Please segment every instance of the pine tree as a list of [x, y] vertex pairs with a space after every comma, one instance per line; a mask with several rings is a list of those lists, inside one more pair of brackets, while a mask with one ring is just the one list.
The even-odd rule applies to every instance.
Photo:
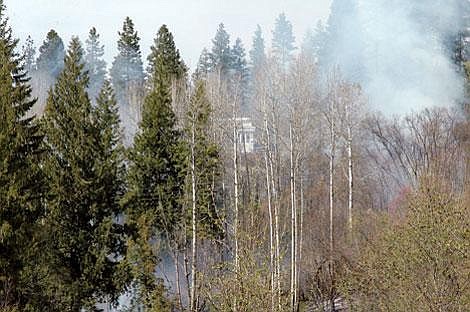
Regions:
[[119, 32], [118, 49], [119, 53], [115, 58], [110, 72], [112, 83], [116, 93], [117, 99], [120, 105], [132, 105], [133, 98], [131, 93], [142, 87], [144, 82], [144, 76], [143, 65], [141, 57], [140, 44], [139, 46], [140, 39], [137, 32], [134, 28], [134, 23], [128, 16], [124, 22], [122, 32]]
[[[211, 139], [210, 117], [212, 112], [212, 108], [207, 96], [205, 84], [203, 81], [196, 81], [195, 89], [190, 101], [187, 117], [186, 134], [188, 145], [193, 147], [195, 163], [196, 189], [197, 189], [196, 198], [198, 210], [198, 222], [200, 226], [199, 236], [220, 238], [223, 234], [222, 221], [218, 216], [215, 199], [217, 191], [215, 184], [220, 176], [220, 160], [218, 147]], [[194, 140], [191, 139], [194, 130]], [[187, 170], [189, 175], [191, 170]], [[191, 166], [187, 165], [188, 169]]]
[[[330, 71], [334, 68], [339, 66], [348, 79], [355, 82], [360, 81], [364, 81], [367, 77], [365, 66], [367, 62], [364, 58], [364, 50], [368, 44], [362, 40], [363, 36], [360, 32], [364, 31], [359, 17], [357, 0], [333, 0], [331, 6], [331, 10], [325, 30], [324, 34], [320, 37], [323, 47], [319, 55], [319, 64], [325, 71]], [[354, 36], [345, 36], [344, 34], [354, 28]], [[346, 45], [348, 48], [347, 53], [343, 50]], [[410, 3], [410, 6], [415, 5]]]
[[39, 55], [37, 61], [37, 70], [43, 73], [47, 73], [54, 81], [58, 76], [64, 67], [64, 63], [65, 51], [63, 42], [55, 30], [51, 29], [48, 33], [46, 39], [43, 43], [39, 50]]
[[263, 65], [266, 60], [265, 47], [264, 39], [262, 35], [262, 30], [260, 26], [261, 25], [257, 25], [257, 28], [254, 34], [252, 46], [252, 48], [249, 53], [250, 57], [251, 72], [253, 73], [258, 71], [259, 68]]
[[216, 72], [222, 77], [227, 77], [229, 73], [230, 67], [232, 62], [230, 44], [230, 36], [226, 31], [223, 23], [221, 23], [212, 42], [213, 45], [211, 50], [210, 55], [211, 72]]
[[35, 66], [36, 62], [35, 61], [36, 49], [34, 45], [34, 42], [30, 36], [28, 36], [28, 37], [25, 44], [22, 49], [22, 54], [24, 58], [24, 70], [31, 75], [31, 73], [35, 70]]
[[198, 61], [196, 69], [194, 73], [193, 78], [194, 80], [203, 79], [207, 77], [207, 75], [210, 71], [210, 65], [211, 67], [210, 59], [210, 55], [206, 47], [202, 51]]
[[291, 60], [292, 56], [292, 52], [296, 49], [295, 44], [295, 38], [293, 34], [292, 25], [287, 19], [285, 14], [283, 13], [277, 17], [275, 24], [275, 28], [273, 32], [272, 47], [273, 53], [283, 66], [284, 67], [288, 66]]
[[323, 53], [325, 53], [325, 47], [327, 38], [327, 34], [326, 29], [321, 20], [317, 22], [317, 24], [313, 34], [312, 43], [314, 51], [314, 54], [317, 59], [321, 59], [325, 57]]
[[315, 45], [316, 45], [314, 32], [309, 28], [306, 32], [302, 42], [301, 49], [301, 53], [305, 56], [313, 57], [316, 53], [316, 49]]
[[249, 75], [249, 70], [247, 65], [245, 49], [244, 48], [241, 39], [238, 37], [231, 51], [231, 74], [233, 82], [236, 86], [235, 89], [238, 90], [238, 95], [240, 99], [241, 108], [246, 109], [247, 92]]
[[3, 0], [0, 1], [0, 174], [0, 307], [5, 308], [16, 306], [20, 310], [31, 304], [37, 294], [31, 293], [31, 286], [37, 281], [25, 272], [32, 269], [32, 261], [39, 253], [34, 247], [37, 242], [34, 234], [38, 229], [43, 211], [40, 198], [44, 193], [44, 183], [40, 163], [42, 157], [41, 148], [42, 138], [34, 118], [26, 117], [27, 112], [31, 109], [35, 102], [31, 96], [31, 88], [28, 83], [25, 70], [22, 66], [23, 60], [16, 52], [18, 40], [14, 38], [5, 13], [6, 9]]
[[198, 311], [197, 302], [198, 277], [197, 269], [198, 241], [200, 236], [221, 238], [223, 231], [222, 221], [218, 216], [215, 200], [215, 181], [217, 180], [220, 168], [219, 155], [216, 145], [210, 141], [210, 133], [209, 120], [211, 108], [207, 98], [204, 83], [203, 81], [197, 81], [195, 91], [191, 99], [187, 117], [186, 135], [189, 147], [187, 187], [186, 190], [192, 196], [186, 196], [191, 198], [191, 224], [186, 227], [192, 231], [188, 234], [192, 239], [192, 255], [190, 297], [190, 311]]
[[104, 47], [99, 40], [100, 36], [94, 26], [89, 32], [89, 36], [86, 42], [85, 67], [88, 72], [89, 78], [90, 80], [88, 89], [88, 93], [93, 103], [99, 94], [105, 80], [106, 72], [106, 63], [103, 59], [104, 53]]
[[119, 138], [117, 113], [112, 93], [108, 86], [101, 92], [95, 112], [86, 92], [89, 79], [84, 69], [82, 47], [78, 38], [72, 38], [65, 60], [65, 67], [53, 89], [49, 93], [43, 125], [46, 136], [46, 145], [51, 154], [46, 161], [44, 166], [48, 177], [50, 192], [47, 203], [47, 214], [46, 219], [49, 235], [46, 258], [50, 264], [48, 275], [48, 290], [54, 295], [56, 307], [64, 310], [77, 312], [84, 308], [92, 308], [99, 299], [106, 297], [116, 300], [125, 282], [120, 261], [123, 250], [123, 228], [114, 222], [119, 212], [118, 200], [121, 190], [120, 182], [122, 169], [122, 161], [117, 143]]
[[156, 299], [151, 296], [160, 288], [154, 273], [158, 260], [158, 255], [155, 247], [156, 239], [163, 237], [168, 240], [172, 239], [173, 235], [181, 224], [182, 212], [180, 197], [183, 189], [183, 172], [184, 149], [181, 144], [180, 133], [176, 129], [176, 119], [173, 111], [169, 82], [172, 73], [165, 72], [169, 68], [164, 62], [167, 58], [164, 51], [158, 51], [155, 63], [154, 88], [145, 99], [140, 129], [129, 152], [129, 167], [127, 179], [128, 188], [123, 200], [123, 204], [127, 213], [129, 227], [133, 230], [134, 236], [130, 242], [129, 257], [134, 265], [134, 274], [141, 299], [147, 307], [151, 308]]
[[245, 48], [244, 50], [243, 44], [240, 38], [237, 39], [231, 51], [231, 65], [232, 73], [235, 79], [241, 81], [246, 82], [249, 73], [248, 71], [246, 57]]
[[168, 29], [166, 25], [162, 25], [160, 28], [154, 41], [154, 45], [151, 48], [151, 53], [148, 57], [149, 65], [148, 69], [148, 73], [151, 82], [155, 79], [154, 75], [156, 71], [156, 65], [160, 54], [163, 59], [163, 63], [165, 67], [164, 71], [169, 74], [171, 80], [180, 79], [185, 75], [187, 69], [184, 63], [181, 59], [179, 50], [176, 47], [172, 33]]

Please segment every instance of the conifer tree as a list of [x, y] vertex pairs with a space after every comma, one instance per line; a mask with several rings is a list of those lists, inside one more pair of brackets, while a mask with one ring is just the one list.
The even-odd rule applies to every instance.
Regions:
[[7, 308], [15, 307], [23, 311], [26, 305], [31, 305], [33, 298], [36, 294], [31, 293], [31, 287], [35, 280], [25, 272], [31, 271], [31, 259], [36, 257], [40, 253], [33, 247], [37, 244], [35, 236], [43, 210], [40, 197], [44, 194], [44, 182], [40, 165], [42, 155], [40, 147], [42, 140], [35, 118], [25, 116], [35, 103], [31, 96], [31, 90], [22, 63], [22, 59], [15, 51], [19, 41], [14, 38], [5, 13], [6, 9], [3, 0], [0, 1], [0, 174], [0, 307]]
[[[217, 191], [215, 184], [220, 176], [220, 162], [218, 146], [211, 139], [211, 134], [210, 119], [212, 111], [211, 105], [207, 97], [205, 81], [196, 81], [195, 89], [190, 101], [190, 105], [187, 114], [186, 136], [188, 143], [194, 155], [194, 172], [196, 180], [196, 204], [198, 208], [198, 223], [200, 226], [199, 234], [205, 237], [220, 238], [223, 234], [222, 221], [218, 216], [215, 199]], [[191, 174], [191, 169], [187, 169], [187, 173]], [[186, 167], [191, 168], [190, 163]], [[192, 139], [194, 133], [194, 140]]]
[[313, 57], [316, 53], [316, 48], [315, 35], [313, 31], [309, 28], [306, 32], [302, 42], [301, 49], [301, 53], [305, 56]]
[[89, 78], [90, 80], [88, 89], [88, 93], [93, 103], [99, 94], [105, 80], [106, 72], [106, 63], [103, 59], [104, 53], [104, 46], [100, 42], [100, 36], [97, 32], [96, 28], [94, 26], [89, 32], [89, 36], [86, 42], [85, 64], [85, 68], [88, 72]]
[[209, 119], [211, 110], [209, 102], [206, 95], [205, 86], [203, 81], [197, 81], [195, 91], [191, 99], [187, 117], [186, 135], [189, 147], [188, 168], [188, 186], [186, 189], [192, 196], [186, 196], [191, 198], [191, 224], [186, 227], [192, 229], [188, 236], [192, 237], [192, 256], [190, 296], [190, 311], [198, 311], [197, 302], [197, 290], [198, 286], [197, 275], [197, 254], [199, 236], [206, 238], [211, 237], [221, 238], [223, 233], [223, 225], [216, 210], [215, 195], [215, 187], [214, 182], [218, 177], [220, 165], [218, 149], [216, 145], [210, 141], [210, 134]]
[[119, 155], [117, 117], [114, 100], [109, 87], [104, 89], [99, 98], [97, 110], [94, 112], [86, 91], [89, 79], [84, 69], [82, 47], [78, 38], [72, 38], [65, 60], [65, 67], [53, 89], [49, 93], [43, 125], [46, 137], [46, 145], [51, 155], [44, 163], [50, 189], [47, 204], [47, 214], [46, 219], [49, 237], [46, 258], [50, 264], [48, 274], [48, 291], [54, 295], [56, 307], [63, 310], [79, 312], [82, 308], [93, 308], [96, 302], [106, 296], [113, 301], [117, 300], [125, 280], [120, 260], [123, 249], [123, 229], [114, 221], [119, 212], [118, 199], [120, 192], [120, 177], [122, 169], [122, 162]]
[[244, 50], [243, 44], [240, 38], [237, 39], [232, 49], [231, 58], [232, 59], [231, 64], [232, 74], [234, 75], [235, 79], [246, 82], [246, 80], [248, 77], [248, 71], [246, 57], [245, 48]]
[[265, 46], [264, 39], [262, 35], [262, 30], [260, 26], [261, 25], [257, 25], [257, 28], [254, 34], [253, 39], [252, 48], [249, 53], [250, 57], [250, 61], [251, 69], [252, 73], [257, 71], [262, 65], [266, 61]]
[[314, 54], [317, 59], [317, 60], [322, 58], [324, 57], [323, 53], [325, 53], [325, 47], [327, 38], [327, 34], [326, 29], [324, 25], [320, 19], [317, 24], [314, 31], [313, 36], [313, 42], [310, 44], [313, 44]]
[[215, 36], [212, 42], [213, 45], [211, 50], [210, 55], [211, 72], [215, 72], [219, 73], [223, 78], [228, 76], [232, 61], [232, 56], [230, 46], [230, 36], [226, 31], [223, 22], [219, 26]]
[[285, 68], [289, 63], [292, 57], [292, 52], [296, 49], [295, 44], [295, 38], [293, 34], [292, 26], [291, 22], [287, 20], [286, 15], [283, 13], [277, 17], [275, 24], [275, 28], [273, 32], [272, 47], [274, 54], [280, 62]]
[[65, 51], [63, 42], [55, 30], [51, 29], [48, 33], [46, 39], [43, 43], [39, 50], [39, 55], [37, 61], [37, 70], [43, 73], [47, 73], [54, 81], [56, 79], [64, 67], [64, 63]]
[[179, 50], [176, 47], [172, 34], [169, 30], [166, 25], [162, 25], [160, 28], [154, 41], [154, 45], [151, 46], [151, 52], [148, 58], [149, 64], [148, 73], [151, 81], [155, 80], [154, 74], [156, 71], [156, 64], [158, 60], [160, 53], [163, 58], [164, 70], [169, 76], [170, 80], [181, 79], [185, 74], [187, 70], [186, 67], [181, 59]]
[[241, 108], [246, 109], [246, 105], [247, 93], [249, 74], [249, 70], [247, 65], [245, 49], [244, 50], [243, 44], [240, 38], [237, 38], [236, 42], [231, 50], [231, 74], [233, 82], [237, 87], [236, 88], [238, 91], [238, 95], [240, 99]]
[[115, 90], [117, 99], [120, 105], [132, 105], [136, 103], [131, 103], [133, 100], [132, 92], [136, 92], [138, 88], [142, 88], [144, 81], [144, 74], [140, 48], [140, 39], [136, 30], [135, 30], [133, 21], [128, 16], [124, 22], [122, 32], [119, 32], [118, 49], [119, 53], [115, 58], [110, 72], [112, 83]]
[[33, 95], [38, 98], [37, 107], [33, 108], [37, 113], [41, 114], [43, 113], [49, 90], [53, 85], [64, 66], [64, 60], [65, 54], [64, 45], [61, 39], [55, 30], [50, 30], [45, 40], [39, 49], [39, 55], [36, 61], [36, 69], [33, 73], [32, 78]]
[[210, 55], [206, 47], [202, 51], [198, 61], [196, 69], [193, 75], [193, 79], [195, 80], [202, 79], [206, 78], [208, 73], [210, 72], [210, 64], [211, 66], [210, 59]]
[[34, 44], [34, 42], [30, 36], [28, 36], [28, 37], [25, 44], [22, 49], [22, 54], [24, 58], [24, 69], [30, 76], [35, 68], [35, 64], [36, 64], [35, 60], [36, 50]]
[[152, 308], [155, 302], [161, 300], [155, 298], [155, 292], [162, 289], [154, 273], [158, 261], [158, 254], [155, 245], [157, 239], [162, 237], [170, 241], [181, 223], [182, 214], [181, 199], [184, 177], [183, 172], [184, 150], [181, 143], [180, 134], [176, 129], [176, 119], [172, 107], [172, 101], [169, 84], [172, 72], [168, 73], [168, 65], [164, 63], [168, 58], [165, 51], [158, 51], [155, 63], [154, 88], [145, 100], [140, 130], [135, 137], [133, 145], [129, 152], [129, 167], [127, 179], [127, 191], [122, 201], [127, 213], [129, 227], [133, 230], [134, 237], [130, 242], [129, 257], [134, 265], [134, 274], [140, 298], [148, 308]]

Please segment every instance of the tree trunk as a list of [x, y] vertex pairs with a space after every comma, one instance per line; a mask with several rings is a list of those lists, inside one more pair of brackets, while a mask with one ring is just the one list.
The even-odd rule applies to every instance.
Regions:
[[237, 123], [235, 111], [234, 107], [233, 128], [233, 141], [234, 139], [233, 148], [233, 154], [234, 176], [234, 227], [235, 261], [235, 267], [238, 274], [239, 271], [239, 244], [238, 240], [239, 220], [239, 200], [238, 177], [238, 138]]
[[346, 106], [346, 111], [347, 117], [346, 119], [348, 124], [347, 127], [347, 142], [348, 164], [348, 226], [351, 243], [353, 242], [353, 168], [352, 139], [353, 141], [352, 135], [351, 122], [350, 117], [349, 106]]
[[196, 296], [197, 278], [197, 213], [196, 190], [196, 179], [195, 156], [195, 126], [193, 120], [192, 131], [191, 158], [191, 172], [192, 194], [192, 251], [191, 280], [191, 285], [190, 312], [197, 312]]
[[296, 197], [295, 168], [295, 161], [294, 140], [293, 135], [292, 121], [289, 127], [290, 149], [290, 186], [291, 208], [291, 280], [290, 291], [291, 311], [294, 312], [296, 311], [297, 293], [297, 220]]

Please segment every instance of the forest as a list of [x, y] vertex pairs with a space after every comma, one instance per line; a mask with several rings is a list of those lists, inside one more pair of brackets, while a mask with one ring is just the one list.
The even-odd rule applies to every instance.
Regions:
[[[116, 29], [118, 48], [111, 64], [107, 64], [99, 31], [91, 26], [88, 37], [64, 43], [57, 30], [51, 29], [38, 49], [32, 39], [19, 41], [6, 13], [6, 2], [0, 0], [0, 312], [79, 312], [83, 311], [176, 312], [450, 311], [470, 311], [470, 3], [466, 0], [408, 2], [406, 14], [396, 9], [401, 0], [377, 10], [369, 1], [333, 0], [329, 19], [304, 35], [301, 45], [296, 44], [293, 25], [285, 13], [277, 15], [273, 30], [255, 27], [249, 51], [240, 38], [232, 38], [223, 22], [214, 32], [211, 44], [201, 52], [197, 65], [192, 68], [183, 61], [169, 26], [159, 25], [150, 51], [141, 51], [139, 32], [130, 16]], [[449, 13], [449, 6], [455, 5], [457, 16]], [[264, 39], [272, 31], [272, 42]], [[359, 9], [376, 13], [359, 14]]]

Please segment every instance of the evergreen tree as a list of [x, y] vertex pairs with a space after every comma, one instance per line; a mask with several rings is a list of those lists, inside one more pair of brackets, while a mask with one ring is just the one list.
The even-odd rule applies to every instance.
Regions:
[[246, 109], [247, 90], [248, 86], [249, 70], [247, 65], [245, 49], [244, 48], [241, 39], [238, 37], [231, 51], [231, 74], [233, 82], [240, 98], [240, 103], [242, 108]]
[[231, 51], [231, 61], [232, 59], [231, 65], [232, 73], [235, 79], [240, 80], [238, 81], [246, 82], [249, 73], [248, 72], [246, 57], [245, 48], [244, 50], [243, 44], [240, 38], [237, 39]]
[[254, 34], [252, 46], [252, 48], [249, 53], [250, 57], [250, 61], [252, 70], [252, 73], [257, 71], [264, 63], [266, 61], [265, 46], [264, 39], [262, 35], [262, 30], [260, 26], [261, 25], [257, 25], [257, 28]]
[[[194, 154], [194, 172], [196, 184], [196, 205], [197, 209], [198, 235], [205, 238], [212, 237], [221, 238], [223, 234], [223, 224], [218, 212], [215, 200], [217, 191], [214, 181], [217, 182], [220, 177], [221, 164], [217, 145], [211, 139], [210, 124], [211, 106], [207, 97], [205, 83], [201, 80], [196, 82], [195, 90], [191, 98], [189, 109], [187, 115], [186, 138], [187, 136], [188, 145], [193, 147], [192, 150]], [[188, 176], [190, 173], [190, 164], [188, 164]]]
[[97, 108], [94, 112], [87, 93], [89, 79], [84, 69], [82, 48], [78, 38], [73, 38], [65, 59], [65, 67], [53, 89], [49, 93], [43, 125], [46, 136], [46, 145], [51, 154], [45, 162], [45, 168], [48, 178], [50, 191], [47, 202], [48, 245], [46, 258], [50, 264], [48, 274], [48, 290], [55, 298], [54, 304], [60, 309], [68, 311], [79, 311], [83, 308], [93, 308], [96, 302], [105, 296], [116, 301], [125, 281], [125, 274], [122, 274], [122, 264], [119, 260], [123, 251], [123, 229], [114, 221], [119, 212], [118, 199], [120, 192], [120, 177], [122, 170], [122, 161], [119, 155], [118, 138], [118, 121], [114, 100], [108, 85], [99, 96]]
[[180, 134], [176, 129], [176, 119], [172, 107], [172, 100], [169, 85], [172, 72], [165, 72], [170, 68], [164, 63], [168, 58], [165, 51], [158, 51], [155, 63], [154, 88], [145, 100], [140, 130], [135, 137], [133, 145], [129, 152], [129, 167], [127, 179], [128, 188], [123, 201], [127, 214], [129, 228], [133, 230], [134, 238], [130, 241], [129, 258], [134, 265], [134, 275], [137, 285], [139, 296], [146, 306], [150, 308], [158, 301], [154, 296], [160, 287], [154, 272], [159, 261], [157, 251], [155, 247], [156, 239], [163, 237], [170, 241], [178, 228], [182, 217], [181, 198], [184, 175], [183, 170], [184, 150], [181, 143]]
[[26, 117], [27, 112], [31, 109], [35, 102], [31, 97], [31, 90], [22, 63], [22, 59], [15, 51], [19, 41], [13, 38], [11, 29], [8, 24], [4, 2], [0, 0], [0, 175], [0, 307], [7, 309], [15, 306], [22, 311], [28, 306], [34, 309], [31, 305], [37, 293], [31, 292], [31, 286], [37, 281], [26, 272], [34, 270], [31, 266], [32, 260], [40, 253], [35, 248], [37, 242], [35, 233], [40, 225], [39, 221], [43, 212], [41, 197], [44, 193], [44, 182], [40, 165], [42, 155], [40, 147], [42, 140], [38, 127], [34, 118]]
[[295, 44], [295, 38], [293, 34], [292, 28], [292, 24], [287, 20], [286, 15], [283, 13], [277, 17], [275, 24], [275, 28], [273, 32], [272, 46], [273, 52], [275, 56], [285, 68], [289, 63], [292, 57], [292, 52], [296, 49]]
[[64, 67], [64, 63], [65, 51], [63, 42], [55, 30], [50, 30], [47, 35], [46, 39], [43, 43], [39, 50], [39, 55], [36, 63], [38, 71], [43, 73], [47, 73], [54, 81], [58, 76]]
[[201, 79], [205, 78], [210, 71], [211, 62], [210, 61], [210, 54], [207, 49], [208, 48], [204, 48], [202, 51], [198, 61], [196, 69], [193, 78], [195, 80]]
[[324, 52], [327, 38], [327, 34], [326, 29], [321, 20], [317, 23], [315, 30], [314, 29], [313, 39], [312, 46], [313, 44], [314, 54], [317, 59], [322, 59], [320, 58], [324, 57], [322, 53]]
[[141, 57], [140, 44], [139, 46], [140, 39], [137, 32], [134, 28], [134, 23], [128, 16], [124, 22], [122, 32], [118, 33], [120, 37], [118, 41], [118, 49], [119, 53], [115, 58], [110, 73], [113, 86], [115, 90], [118, 102], [122, 105], [131, 105], [132, 99], [131, 93], [137, 89], [142, 87], [144, 82], [144, 76], [143, 65]]
[[35, 69], [35, 61], [36, 49], [34, 45], [34, 42], [30, 36], [28, 36], [28, 37], [25, 44], [22, 49], [22, 54], [24, 58], [24, 69], [27, 73], [31, 74]]
[[230, 45], [230, 39], [229, 35], [226, 31], [223, 23], [221, 23], [212, 42], [213, 45], [210, 54], [210, 62], [211, 72], [215, 72], [219, 73], [223, 77], [227, 77], [231, 66], [232, 60]]
[[306, 56], [314, 56], [316, 53], [316, 49], [315, 45], [316, 45], [314, 32], [309, 28], [306, 32], [301, 46], [301, 53]]
[[85, 68], [88, 72], [89, 78], [90, 80], [88, 90], [89, 95], [93, 103], [99, 94], [105, 80], [106, 72], [106, 63], [103, 59], [104, 53], [104, 46], [100, 43], [99, 39], [100, 37], [95, 27], [93, 27], [89, 32], [89, 36], [86, 42], [85, 64]]
[[[339, 66], [348, 79], [354, 82], [363, 81], [367, 79], [367, 74], [365, 66], [364, 51], [366, 49], [367, 43], [363, 41], [363, 33], [364, 29], [359, 18], [358, 9], [358, 0], [333, 0], [331, 6], [331, 12], [324, 33], [317, 32], [322, 46], [319, 56], [319, 64], [324, 70], [329, 71]], [[346, 54], [343, 47], [349, 47]], [[353, 34], [350, 33], [351, 28], [355, 30]]]
[[155, 79], [154, 75], [156, 71], [156, 64], [160, 54], [163, 59], [163, 63], [165, 67], [164, 72], [169, 74], [171, 80], [184, 78], [183, 77], [188, 69], [186, 67], [181, 59], [179, 50], [176, 47], [172, 33], [168, 29], [166, 25], [162, 25], [160, 28], [154, 41], [154, 45], [151, 48], [151, 53], [148, 57], [149, 65], [148, 72], [151, 82]]

